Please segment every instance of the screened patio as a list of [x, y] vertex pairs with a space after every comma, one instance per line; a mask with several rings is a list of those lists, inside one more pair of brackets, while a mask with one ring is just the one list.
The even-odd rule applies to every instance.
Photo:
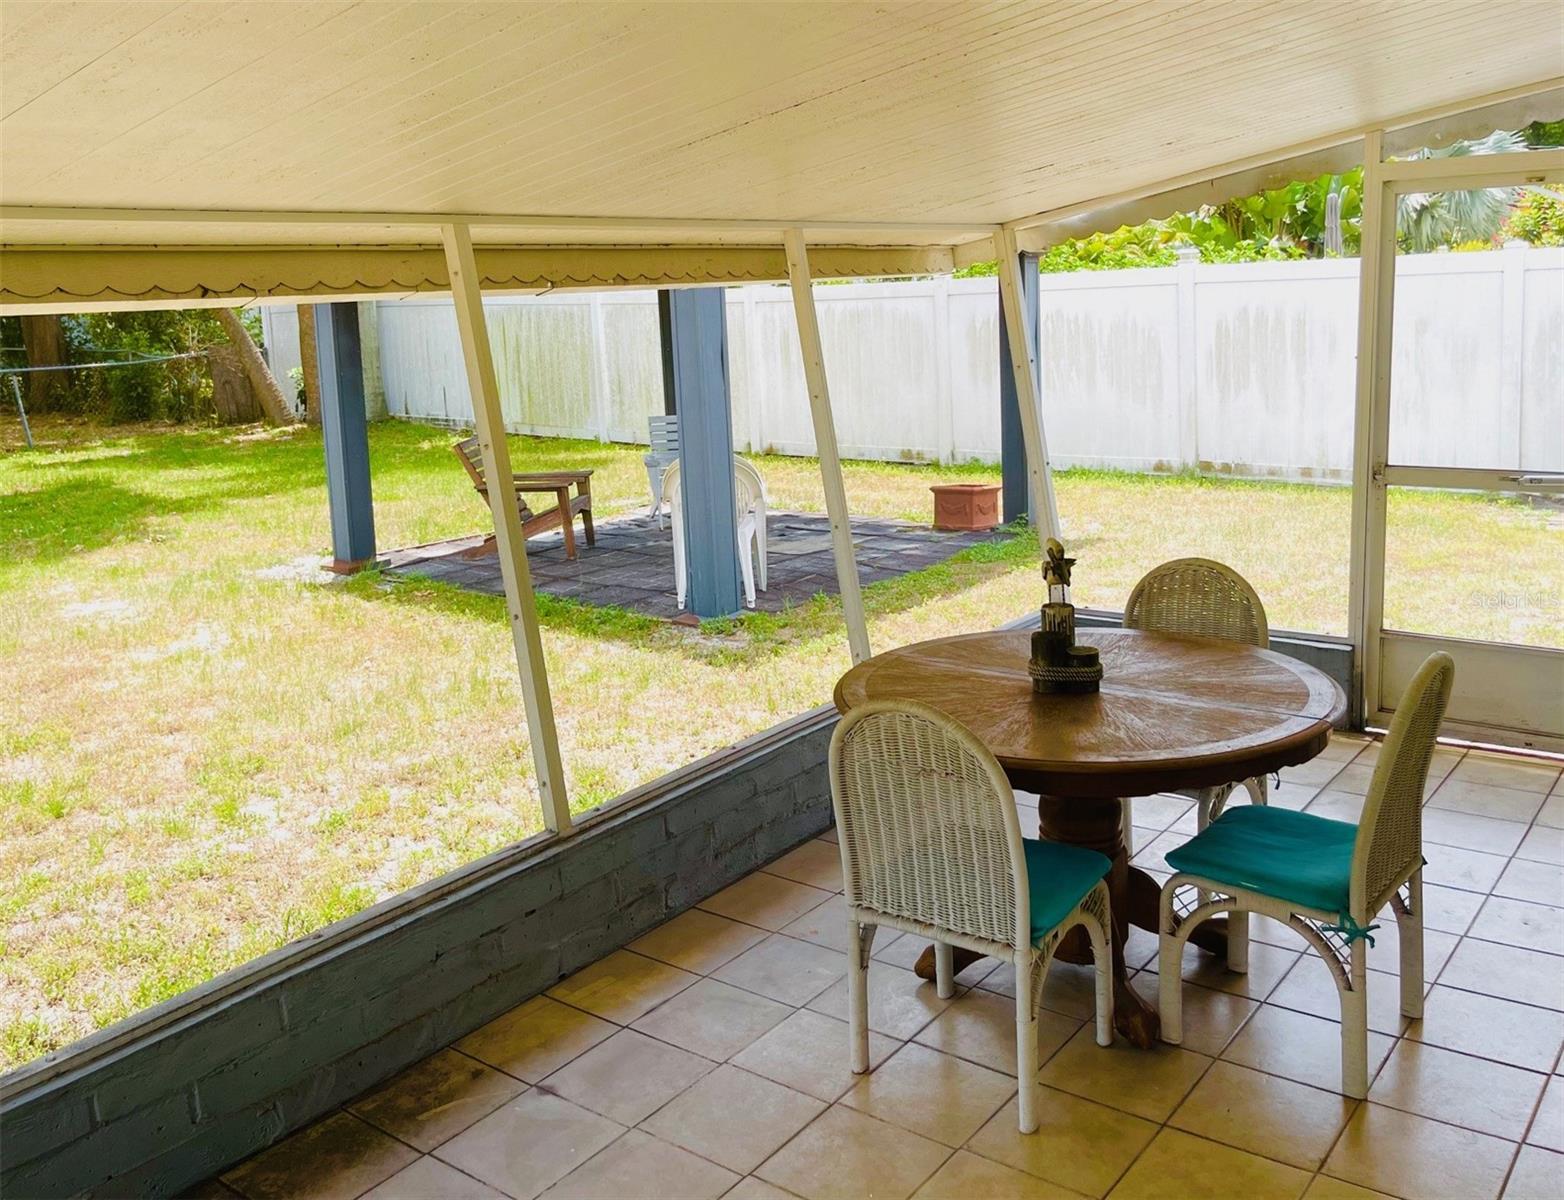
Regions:
[[[1202, 1195], [1547, 1197], [1564, 1161], [1564, 868], [1560, 846], [1561, 650], [1395, 630], [1382, 612], [1391, 488], [1556, 489], [1555, 463], [1397, 464], [1391, 425], [1397, 196], [1429, 190], [1564, 183], [1564, 151], [1412, 160], [1412, 151], [1560, 115], [1564, 36], [1551, 5], [1504, 5], [1506, 37], [1492, 38], [1493, 5], [1453, 2], [1415, 23], [1394, 5], [1363, 10], [1053, 5], [522, 7], [5, 5], [0, 310], [8, 314], [290, 302], [314, 303], [334, 560], [346, 571], [376, 559], [356, 300], [448, 292], [485, 477], [513, 475], [483, 296], [574, 288], [660, 288], [661, 365], [682, 424], [691, 611], [716, 618], [741, 609], [723, 285], [758, 281], [787, 287], [825, 504], [813, 574], [829, 569], [854, 665], [899, 648], [872, 643], [835, 427], [839, 411], [814, 296], [818, 280], [929, 275], [997, 262], [1006, 519], [1068, 537], [1053, 485], [1039, 366], [1035, 254], [1059, 240], [1361, 163], [1365, 168], [1359, 296], [1348, 639], [1275, 634], [1265, 661], [1312, 681], [1270, 807], [1355, 822], [1402, 691], [1431, 649], [1459, 656], [1458, 680], [1419, 812], [1426, 850], [1424, 1016], [1400, 1015], [1395, 923], [1369, 958], [1368, 1096], [1341, 1094], [1334, 989], [1295, 933], [1257, 918], [1246, 974], [1202, 949], [1186, 954], [1184, 1045], [1157, 1041], [1157, 937], [1138, 927], [1117, 936], [1118, 1040], [1094, 1044], [1090, 965], [1056, 962], [1040, 995], [1040, 1131], [1017, 1132], [1013, 977], [991, 957], [963, 967], [950, 994], [913, 971], [927, 938], [881, 935], [869, 967], [870, 1072], [850, 1073], [844, 906], [827, 765], [837, 709], [814, 709], [586, 812], [574, 811], [535, 598], [535, 562], [507, 488], [493, 489], [490, 511], [533, 773], [524, 793], [545, 831], [329, 926], [0, 1078], [6, 1195], [677, 1196]], [[1198, 823], [1191, 798], [1155, 787], [1138, 794], [1111, 870], [1158, 882]], [[1030, 836], [1057, 798], [1020, 789], [1020, 824]], [[1117, 614], [1082, 614], [1082, 629], [1117, 624]]]

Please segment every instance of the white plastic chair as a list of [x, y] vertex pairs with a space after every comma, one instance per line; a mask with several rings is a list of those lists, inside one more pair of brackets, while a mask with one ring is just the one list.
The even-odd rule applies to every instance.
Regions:
[[655, 516], [659, 529], [663, 529], [664, 481], [669, 466], [679, 461], [680, 447], [679, 419], [677, 415], [657, 415], [649, 417], [649, 449], [642, 459], [647, 472], [651, 503], [649, 515]]
[[[767, 499], [764, 484], [759, 472], [746, 460], [735, 454], [734, 465], [737, 524], [737, 547], [747, 607], [756, 608], [756, 580], [758, 563], [759, 591], [766, 591], [768, 586], [767, 543]], [[685, 606], [687, 585], [680, 463], [672, 462], [662, 475], [662, 494], [668, 500], [673, 533], [677, 605], [682, 610]]]
[[829, 764], [848, 915], [850, 1052], [853, 1073], [869, 1070], [867, 974], [874, 935], [881, 924], [935, 941], [938, 994], [945, 999], [954, 994], [952, 945], [1014, 963], [1020, 1131], [1027, 1134], [1037, 1129], [1038, 1011], [1043, 981], [1060, 938], [1075, 925], [1085, 927], [1093, 948], [1096, 976], [1096, 1039], [1103, 1047], [1112, 1043], [1110, 901], [1104, 877], [1111, 865], [1106, 857], [1088, 849], [1022, 838], [1013, 791], [996, 759], [967, 729], [932, 708], [917, 703], [880, 701], [851, 710], [840, 722], [831, 741]]
[[[1419, 1019], [1424, 1005], [1421, 812], [1428, 767], [1453, 684], [1454, 664], [1449, 654], [1435, 653], [1425, 661], [1401, 697], [1373, 773], [1359, 825], [1280, 808], [1244, 807], [1227, 812], [1189, 842], [1165, 856], [1176, 872], [1160, 893], [1159, 996], [1163, 1040], [1177, 1045], [1182, 1039], [1182, 955], [1185, 942], [1198, 923], [1227, 911], [1229, 968], [1239, 973], [1247, 969], [1248, 913], [1260, 913], [1289, 925], [1308, 941], [1330, 970], [1341, 1000], [1341, 1091], [1357, 1100], [1367, 1096], [1367, 943], [1372, 944], [1373, 919], [1389, 904], [1395, 912], [1399, 932], [1401, 1013]], [[1189, 905], [1186, 894], [1191, 888], [1212, 898]]]
[[[1213, 560], [1195, 557], [1172, 560], [1155, 567], [1135, 585], [1125, 606], [1123, 627], [1225, 639], [1263, 648], [1268, 647], [1269, 633], [1264, 607], [1253, 587], [1234, 570]], [[1237, 784], [1194, 790], [1197, 810], [1197, 831], [1204, 830], [1223, 810]], [[1268, 783], [1264, 777], [1245, 780], [1242, 784], [1254, 805], [1268, 804]], [[1123, 836], [1128, 852], [1134, 854], [1131, 799], [1123, 800]]]

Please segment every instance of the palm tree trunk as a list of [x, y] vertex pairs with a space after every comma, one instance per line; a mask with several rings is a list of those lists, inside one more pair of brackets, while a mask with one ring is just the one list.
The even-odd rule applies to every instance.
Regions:
[[231, 343], [237, 348], [246, 374], [268, 423], [283, 425], [295, 423], [296, 419], [281, 390], [260, 352], [235, 311], [226, 307], [217, 309], [217, 314]]

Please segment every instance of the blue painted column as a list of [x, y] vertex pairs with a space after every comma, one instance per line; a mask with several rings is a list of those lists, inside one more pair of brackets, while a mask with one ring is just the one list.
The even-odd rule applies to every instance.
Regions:
[[363, 375], [357, 305], [351, 302], [313, 305], [321, 398], [321, 418], [333, 547], [332, 569], [345, 574], [360, 569], [376, 557]]
[[742, 610], [741, 576], [737, 554], [737, 524], [724, 292], [718, 287], [663, 290], [658, 297], [668, 399], [680, 422], [680, 485], [683, 514], [688, 611], [700, 617], [721, 617]]
[[[1006, 524], [1030, 516], [1029, 484], [1024, 443], [1004, 313], [996, 287], [996, 302], [999, 307], [1000, 396], [1002, 480], [1002, 516]], [[1022, 254], [1022, 300], [1030, 327], [1030, 337], [1036, 339], [1039, 325], [1039, 280], [1036, 254]]]

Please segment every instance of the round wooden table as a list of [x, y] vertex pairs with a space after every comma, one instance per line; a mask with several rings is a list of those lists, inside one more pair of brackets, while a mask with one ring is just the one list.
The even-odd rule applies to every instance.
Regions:
[[[865, 660], [842, 677], [835, 690], [835, 705], [843, 712], [874, 699], [908, 699], [927, 703], [963, 723], [992, 751], [1017, 789], [1038, 793], [1040, 836], [1100, 851], [1114, 863], [1108, 878], [1114, 911], [1115, 1024], [1119, 1032], [1138, 1047], [1154, 1046], [1160, 1029], [1157, 1015], [1128, 987], [1122, 951], [1129, 923], [1157, 931], [1159, 884], [1129, 863], [1122, 835], [1122, 798], [1238, 782], [1312, 759], [1327, 745], [1332, 724], [1346, 708], [1340, 687], [1316, 668], [1276, 652], [1221, 640], [1116, 629], [1081, 630], [1078, 641], [1099, 648], [1105, 674], [1099, 694], [1037, 695], [1028, 677], [1029, 631], [1001, 631], [955, 636], [906, 646]], [[1225, 929], [1212, 921], [1191, 940], [1213, 952], [1225, 950]], [[1090, 960], [1085, 939], [1068, 939], [1059, 956]]]

